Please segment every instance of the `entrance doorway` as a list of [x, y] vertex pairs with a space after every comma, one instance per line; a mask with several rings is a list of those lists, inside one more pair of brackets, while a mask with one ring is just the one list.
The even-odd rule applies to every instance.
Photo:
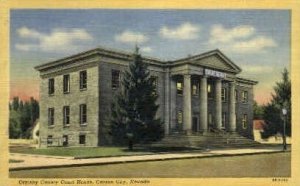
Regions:
[[193, 132], [197, 132], [198, 130], [198, 118], [197, 117], [193, 117], [192, 120], [192, 130]]
[[63, 146], [68, 146], [68, 136], [67, 135], [63, 135]]

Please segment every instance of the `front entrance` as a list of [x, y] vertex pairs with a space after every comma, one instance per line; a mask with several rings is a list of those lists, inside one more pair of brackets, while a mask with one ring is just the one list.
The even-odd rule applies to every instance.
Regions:
[[68, 146], [68, 136], [67, 135], [63, 135], [63, 146]]
[[198, 130], [198, 118], [197, 117], [193, 117], [192, 120], [192, 130], [193, 132], [197, 132]]

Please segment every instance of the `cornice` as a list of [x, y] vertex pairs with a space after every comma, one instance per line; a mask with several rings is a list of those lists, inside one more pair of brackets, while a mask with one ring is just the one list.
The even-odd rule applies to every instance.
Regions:
[[255, 85], [258, 84], [258, 81], [251, 80], [239, 77], [236, 78], [236, 79], [238, 83], [242, 83], [251, 85]]

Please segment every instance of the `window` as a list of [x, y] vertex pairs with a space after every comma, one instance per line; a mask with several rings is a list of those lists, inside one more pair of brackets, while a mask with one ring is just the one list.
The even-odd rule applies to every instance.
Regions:
[[154, 88], [153, 94], [156, 95], [157, 93], [158, 79], [158, 77], [156, 76], [151, 76], [151, 79], [153, 82], [152, 81]]
[[53, 143], [53, 136], [52, 135], [48, 135], [47, 139], [47, 143], [48, 145], [52, 145]]
[[221, 95], [222, 102], [226, 102], [227, 95], [226, 94], [227, 90], [226, 92], [226, 88], [222, 88]]
[[70, 123], [70, 107], [68, 106], [64, 106], [63, 109], [63, 124], [65, 125], [69, 125]]
[[79, 134], [79, 144], [85, 144], [86, 142], [86, 135], [81, 134], [80, 136]]
[[242, 121], [242, 125], [243, 129], [246, 129], [247, 127], [247, 122], [248, 118], [246, 113], [245, 115], [244, 113]]
[[207, 86], [208, 98], [213, 98], [212, 85], [211, 83], [208, 83]]
[[182, 95], [183, 93], [183, 85], [182, 81], [178, 80], [177, 81], [176, 85], [177, 91], [177, 95]]
[[221, 127], [224, 128], [225, 128], [226, 120], [226, 112], [223, 112], [222, 115], [222, 123]]
[[48, 94], [50, 95], [54, 94], [55, 90], [54, 85], [54, 78], [52, 78], [48, 80]]
[[50, 126], [54, 125], [54, 108], [48, 108], [48, 125]]
[[243, 103], [247, 103], [248, 101], [248, 92], [247, 91], [243, 91], [242, 94], [242, 99]]
[[238, 90], [236, 88], [234, 94], [235, 98], [235, 102], [238, 102]]
[[180, 124], [184, 123], [183, 122], [183, 115], [182, 111], [178, 111], [177, 119], [177, 123]]
[[69, 75], [64, 75], [63, 78], [63, 92], [65, 93], [69, 93], [70, 91], [70, 75], [68, 74]]
[[193, 96], [197, 96], [199, 93], [199, 82], [196, 80], [192, 80], [192, 94]]
[[81, 104], [80, 107], [80, 124], [84, 124], [87, 123], [87, 108], [86, 104]]
[[118, 70], [112, 70], [112, 88], [115, 89], [119, 88], [120, 80], [120, 71]]
[[82, 90], [83, 89], [87, 89], [87, 71], [80, 71], [80, 89]]

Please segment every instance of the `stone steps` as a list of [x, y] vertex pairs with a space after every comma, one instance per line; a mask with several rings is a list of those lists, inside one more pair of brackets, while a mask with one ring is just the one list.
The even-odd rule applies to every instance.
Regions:
[[201, 135], [193, 134], [189, 135], [177, 134], [173, 134], [168, 136], [167, 136], [160, 141], [149, 144], [147, 145], [151, 148], [152, 147], [178, 147], [199, 148], [220, 148], [241, 147], [256, 147], [261, 145], [261, 144], [245, 137], [241, 136], [237, 134], [226, 134], [222, 135], [218, 134], [211, 134]]

